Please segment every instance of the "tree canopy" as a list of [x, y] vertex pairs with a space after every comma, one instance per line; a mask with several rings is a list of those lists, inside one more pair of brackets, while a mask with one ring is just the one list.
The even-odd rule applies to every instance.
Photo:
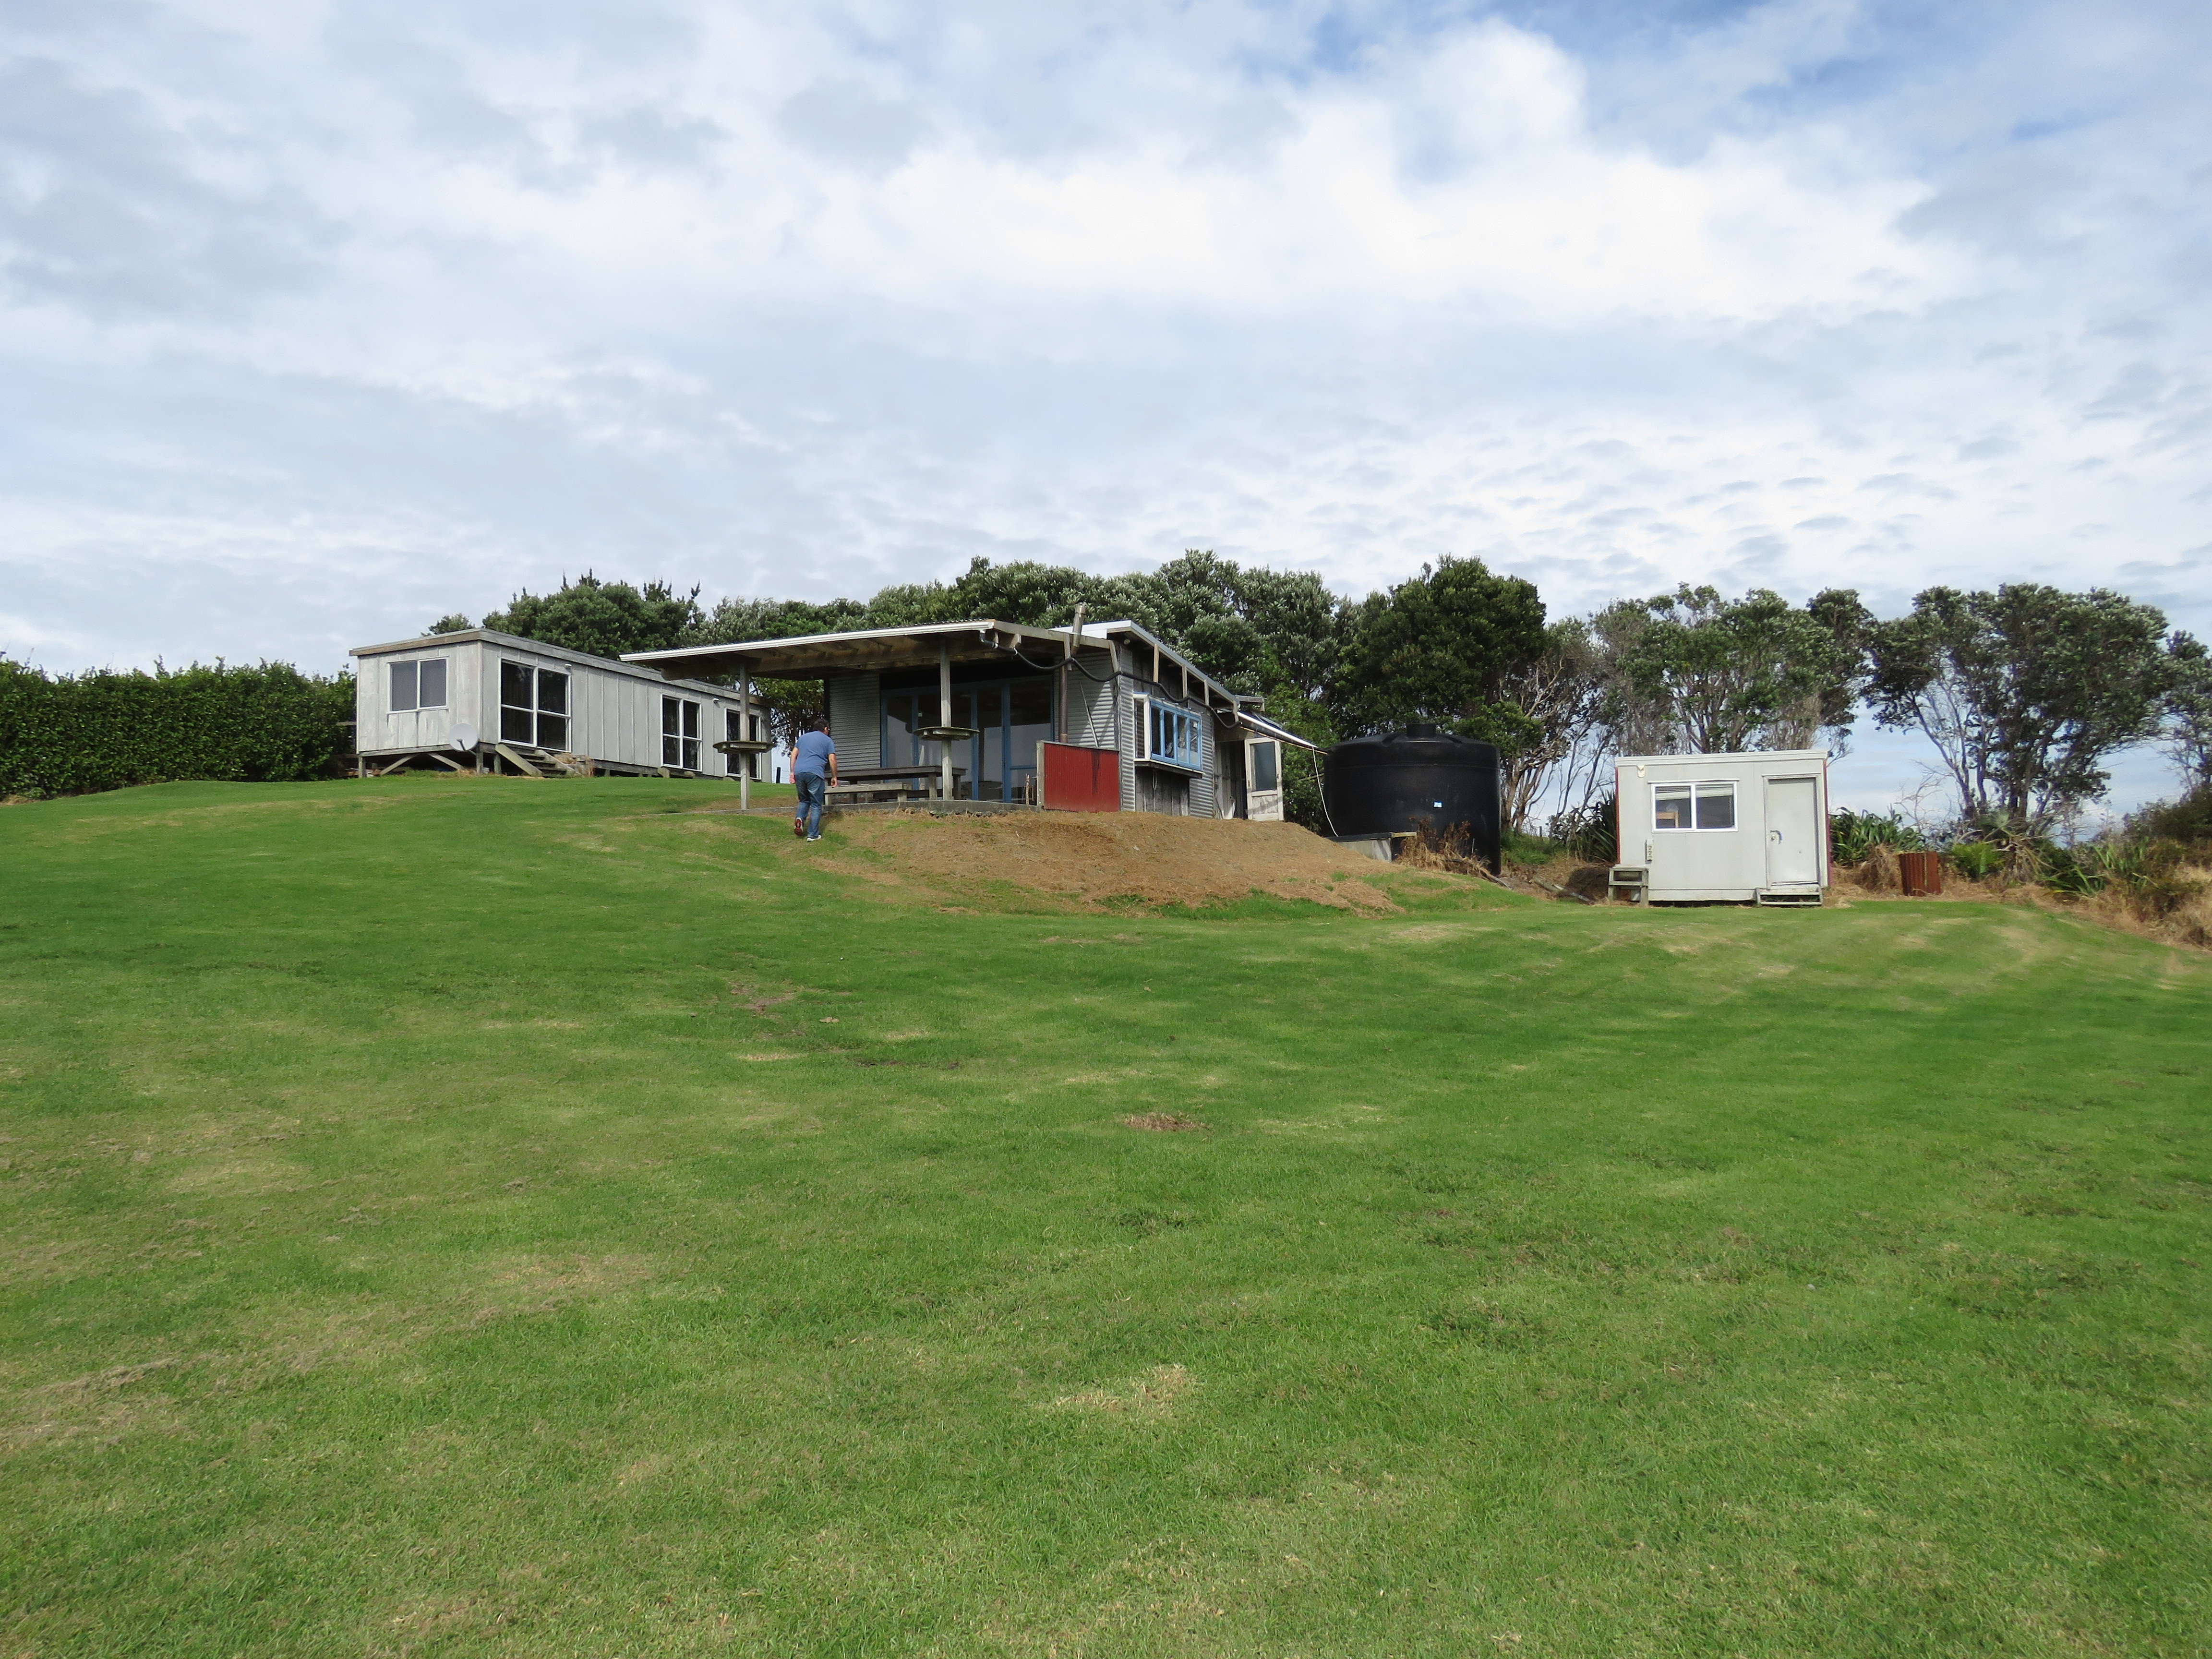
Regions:
[[1519, 747], [1529, 736], [1528, 717], [1504, 696], [1508, 678], [1545, 651], [1545, 609], [1534, 585], [1522, 579], [1495, 574], [1479, 559], [1445, 557], [1410, 580], [1365, 599], [1347, 617], [1340, 667], [1329, 690], [1346, 731], [1374, 731], [1410, 721], [1431, 721], [1462, 733]]
[[2186, 633], [2176, 633], [2169, 645], [2169, 682], [2166, 708], [2166, 733], [2169, 749], [2190, 788], [2201, 788], [2212, 784], [2212, 657], [2204, 644]]
[[2105, 589], [2072, 594], [2040, 584], [2017, 584], [1972, 593], [1937, 586], [1917, 594], [1908, 616], [1872, 628], [1873, 672], [1867, 695], [1880, 723], [1893, 729], [1918, 729], [1936, 748], [1956, 789], [1962, 818], [1998, 816], [2015, 824], [2032, 824], [2103, 793], [2109, 777], [2102, 763], [2116, 751], [2154, 735], [2172, 679], [2162, 612]]
[[1711, 586], [1680, 585], [1674, 594], [1617, 602], [1595, 618], [1607, 718], [1625, 752], [1729, 752], [1806, 747], [1820, 729], [1847, 730], [1863, 672], [1866, 613], [1854, 592], [1830, 590], [1799, 609], [1771, 590], [1756, 589], [1731, 600]]
[[697, 604], [698, 586], [680, 596], [665, 581], [650, 581], [641, 588], [622, 582], [603, 582], [588, 572], [549, 595], [519, 592], [506, 611], [486, 615], [483, 627], [611, 659], [632, 652], [672, 648], [692, 641], [704, 617]]
[[[974, 558], [957, 579], [886, 586], [866, 599], [722, 599], [709, 612], [667, 582], [603, 582], [589, 573], [544, 596], [522, 592], [483, 625], [606, 656], [673, 647], [990, 617], [1030, 626], [1065, 627], [1079, 605], [1091, 621], [1132, 620], [1236, 691], [1265, 695], [1271, 714], [1318, 742], [1423, 720], [1501, 746], [1509, 818], [1520, 827], [1547, 792], [1571, 806], [1603, 789], [1612, 754], [1806, 748], [1822, 732], [1841, 745], [1863, 701], [1885, 726], [1922, 730], [1940, 751], [1966, 818], [1993, 812], [2029, 821], [2102, 792], [2106, 757], [2161, 732], [2191, 780], [2212, 776], [2212, 661], [2185, 634], [2165, 642], [2160, 613], [2102, 590], [2078, 595], [2028, 584], [1972, 594], [1931, 587], [1904, 618], [1878, 623], [1852, 590], [1826, 589], [1799, 606], [1762, 587], [1730, 599], [1711, 586], [1690, 586], [1550, 623], [1535, 586], [1470, 557], [1444, 557], [1391, 588], [1347, 602], [1314, 574], [1248, 567], [1194, 548], [1152, 571], [1103, 576], [1066, 566]], [[822, 712], [818, 682], [767, 680], [757, 690], [781, 737]], [[468, 627], [458, 615], [434, 628]]]

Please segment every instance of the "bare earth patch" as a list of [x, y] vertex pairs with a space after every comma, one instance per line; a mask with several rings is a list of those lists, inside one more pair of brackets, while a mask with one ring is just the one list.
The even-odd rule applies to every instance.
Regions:
[[1379, 866], [1295, 824], [1135, 814], [1020, 814], [937, 817], [915, 813], [841, 815], [833, 839], [895, 861], [853, 863], [849, 872], [876, 885], [927, 889], [941, 898], [991, 885], [1020, 887], [1071, 908], [1091, 908], [1110, 902], [1206, 906], [1261, 894], [1371, 914], [1395, 910], [1390, 898], [1362, 878]]
[[1136, 1130], [1169, 1133], [1202, 1131], [1209, 1127], [1205, 1123], [1171, 1114], [1159, 1113], [1147, 1113], [1124, 1117], [1121, 1121], [1124, 1126]]
[[1141, 1377], [1134, 1379], [1125, 1391], [1091, 1390], [1059, 1397], [1051, 1402], [1050, 1409], [1086, 1411], [1148, 1420], [1162, 1420], [1172, 1415], [1176, 1401], [1195, 1387], [1195, 1381], [1182, 1365], [1174, 1364], [1156, 1367]]

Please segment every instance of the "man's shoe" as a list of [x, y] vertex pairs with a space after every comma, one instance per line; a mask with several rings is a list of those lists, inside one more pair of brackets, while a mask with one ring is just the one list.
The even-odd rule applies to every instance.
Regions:
[[803, 836], [805, 833], [803, 820], [795, 817], [793, 823], [793, 832], [795, 836]]
[[823, 838], [818, 834], [807, 836], [806, 839], [809, 842], [817, 842]]

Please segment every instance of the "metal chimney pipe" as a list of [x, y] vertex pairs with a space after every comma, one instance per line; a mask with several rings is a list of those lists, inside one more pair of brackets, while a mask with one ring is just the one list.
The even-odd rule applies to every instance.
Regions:
[[1072, 627], [1065, 643], [1063, 659], [1059, 673], [1059, 688], [1056, 735], [1059, 741], [1067, 741], [1068, 718], [1067, 705], [1071, 678], [1069, 668], [1080, 639], [1085, 605], [1079, 603], [1074, 609]]

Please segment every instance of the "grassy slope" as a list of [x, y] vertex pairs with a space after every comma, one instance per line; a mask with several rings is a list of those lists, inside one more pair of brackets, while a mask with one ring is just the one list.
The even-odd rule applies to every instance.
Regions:
[[[860, 898], [773, 822], [663, 816], [709, 792], [670, 783], [392, 781], [319, 787], [175, 786], [0, 811], [1, 1653], [2190, 1654], [2207, 1651], [2208, 975], [2204, 960], [2016, 909], [1869, 904], [1814, 914], [1596, 912], [1407, 890], [1409, 914], [1376, 921], [1277, 905], [1224, 918], [945, 914]], [[1117, 1121], [1146, 1109], [1202, 1117], [1209, 1133], [1136, 1133]]]

